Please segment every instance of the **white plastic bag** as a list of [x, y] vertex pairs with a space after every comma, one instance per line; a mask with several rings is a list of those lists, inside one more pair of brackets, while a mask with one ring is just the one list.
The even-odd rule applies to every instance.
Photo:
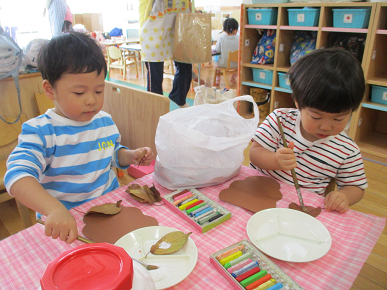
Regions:
[[[206, 104], [175, 110], [160, 117], [155, 138], [157, 153], [154, 175], [154, 180], [168, 189], [174, 189], [195, 188], [220, 184], [239, 173], [244, 157], [243, 152], [248, 145], [253, 135], [256, 131], [259, 120], [259, 112], [256, 104], [251, 96], [240, 96], [218, 104]], [[233, 106], [234, 102], [243, 100], [253, 103], [255, 117], [251, 119], [245, 119], [239, 115]]]

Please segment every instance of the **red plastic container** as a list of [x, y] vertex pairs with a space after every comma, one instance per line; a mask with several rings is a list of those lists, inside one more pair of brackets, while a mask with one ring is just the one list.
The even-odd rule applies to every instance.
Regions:
[[67, 289], [78, 290], [95, 290], [100, 289], [123, 290], [128, 290], [132, 288], [133, 280], [133, 264], [132, 260], [125, 250], [120, 247], [105, 243], [97, 243], [93, 244], [86, 244], [67, 251], [63, 253], [49, 264], [40, 282], [42, 290]]

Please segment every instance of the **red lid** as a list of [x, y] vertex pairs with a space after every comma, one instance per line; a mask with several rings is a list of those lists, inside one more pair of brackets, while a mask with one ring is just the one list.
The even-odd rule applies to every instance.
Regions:
[[132, 288], [133, 278], [133, 267], [132, 260], [123, 248], [105, 243], [97, 243], [93, 244], [86, 244], [67, 251], [63, 253], [49, 264], [41, 280], [41, 284], [42, 290], [65, 289], [95, 290], [98, 289], [127, 290]]

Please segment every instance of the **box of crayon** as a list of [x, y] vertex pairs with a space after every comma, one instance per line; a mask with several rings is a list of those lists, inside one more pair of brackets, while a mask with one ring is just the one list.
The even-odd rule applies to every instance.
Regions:
[[195, 188], [177, 191], [176, 191], [164, 196], [163, 199], [164, 203], [174, 212], [192, 225], [196, 229], [201, 232], [204, 233], [231, 218], [231, 212], [227, 210], [214, 201], [207, 197]]
[[294, 290], [304, 289], [299, 285], [286, 274], [273, 262], [262, 253], [248, 240], [242, 240], [209, 256], [210, 262], [230, 283], [234, 289], [256, 290], [275, 290], [279, 289]]

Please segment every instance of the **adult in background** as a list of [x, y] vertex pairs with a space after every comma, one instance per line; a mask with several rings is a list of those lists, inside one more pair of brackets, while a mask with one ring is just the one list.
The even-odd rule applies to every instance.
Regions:
[[47, 10], [48, 14], [52, 37], [58, 36], [59, 35], [66, 31], [71, 30], [72, 15], [68, 6], [65, 0], [46, 0], [43, 14], [44, 16]]
[[[180, 108], [189, 107], [188, 103], [186, 101], [186, 97], [190, 88], [191, 81], [192, 77], [192, 64], [184, 63], [179, 62], [175, 61], [175, 74], [173, 82], [173, 86], [171, 91], [168, 97], [177, 104]], [[159, 94], [163, 94], [162, 84], [163, 80], [164, 66], [164, 60], [158, 61], [149, 61], [145, 62], [147, 69], [147, 90]], [[139, 0], [139, 17], [140, 31], [143, 24], [147, 19], [151, 12], [154, 0]], [[172, 5], [173, 1], [166, 1], [167, 7]], [[189, 0], [189, 5], [191, 8], [191, 3]], [[164, 27], [160, 27], [161, 30]]]

